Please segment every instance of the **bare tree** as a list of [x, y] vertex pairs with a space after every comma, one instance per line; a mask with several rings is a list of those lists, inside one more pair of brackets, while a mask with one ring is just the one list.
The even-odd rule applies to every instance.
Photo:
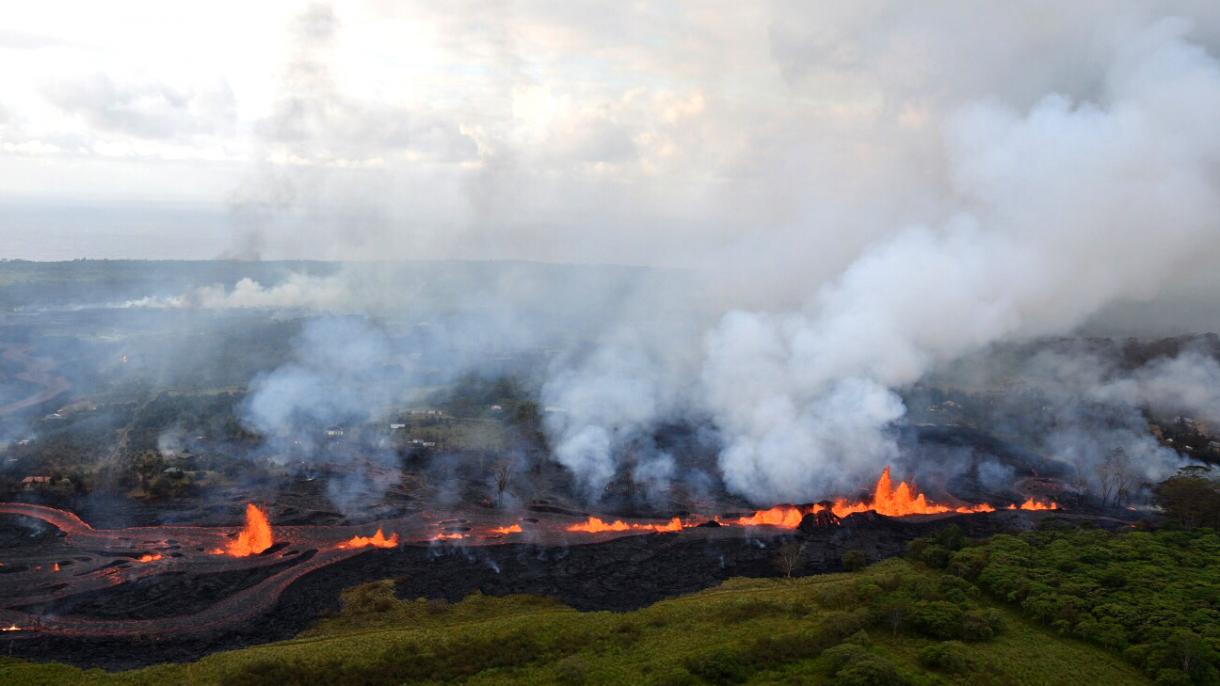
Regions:
[[1100, 494], [1103, 505], [1121, 506], [1128, 497], [1134, 480], [1134, 476], [1130, 459], [1125, 450], [1120, 447], [1109, 452], [1097, 469], [1097, 474], [1100, 485]]
[[495, 472], [497, 495], [496, 501], [497, 507], [502, 507], [503, 496], [510, 486], [513, 472], [513, 465], [511, 461], [505, 460], [500, 462], [496, 465]]
[[780, 572], [784, 574], [785, 578], [791, 578], [793, 574], [800, 566], [804, 545], [795, 541], [792, 541], [781, 546], [775, 559], [775, 563]]

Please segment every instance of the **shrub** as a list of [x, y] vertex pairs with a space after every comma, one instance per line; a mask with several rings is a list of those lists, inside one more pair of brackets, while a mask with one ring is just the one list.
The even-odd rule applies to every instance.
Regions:
[[995, 633], [986, 615], [982, 611], [973, 610], [963, 613], [961, 623], [961, 638], [966, 641], [987, 641], [992, 639]]
[[803, 630], [759, 637], [750, 643], [742, 658], [758, 669], [770, 668], [784, 664], [816, 657], [826, 648], [837, 642], [838, 636], [822, 627], [811, 630]]
[[705, 654], [688, 659], [686, 663], [687, 670], [712, 684], [723, 685], [739, 683], [745, 680], [752, 671], [745, 658], [737, 652], [728, 650], [720, 650]]
[[612, 642], [621, 647], [629, 647], [640, 641], [643, 637], [644, 633], [638, 624], [629, 621], [625, 621], [616, 626], [611, 637]]
[[756, 599], [749, 599], [722, 605], [717, 609], [716, 614], [727, 622], [734, 623], [746, 621], [761, 617], [786, 614], [785, 608], [781, 605], [772, 601]]
[[387, 612], [398, 606], [399, 602], [395, 596], [392, 582], [375, 582], [357, 587], [350, 592], [344, 595], [344, 608], [351, 614], [373, 614]]
[[857, 571], [867, 566], [868, 560], [866, 554], [862, 551], [857, 549], [853, 549], [845, 552], [842, 556], [841, 562], [844, 569], [848, 571]]
[[857, 644], [851, 643], [844, 643], [826, 650], [823, 654], [827, 661], [832, 673], [837, 673], [841, 668], [854, 661], [859, 661], [871, 656], [867, 649]]
[[661, 671], [651, 676], [648, 682], [648, 686], [694, 686], [697, 682], [696, 678], [685, 668], [675, 666]]
[[854, 643], [845, 643], [824, 652], [832, 672], [833, 681], [838, 686], [902, 686], [906, 681], [891, 662], [882, 657], [872, 654], [865, 648]]
[[577, 656], [569, 656], [556, 663], [554, 668], [557, 682], [565, 686], [580, 686], [586, 682], [588, 678], [589, 667], [585, 661]]
[[853, 589], [845, 585], [837, 584], [827, 588], [819, 589], [815, 595], [815, 601], [822, 607], [826, 609], [841, 609], [856, 606], [859, 601]]
[[983, 547], [974, 547], [964, 549], [953, 554], [946, 569], [951, 573], [971, 580], [976, 580], [989, 561], [989, 555], [987, 549]]
[[949, 549], [937, 544], [931, 544], [922, 548], [921, 552], [918, 554], [917, 559], [930, 567], [938, 569], [944, 569], [948, 564], [951, 552]]
[[910, 623], [920, 633], [933, 638], [944, 639], [950, 639], [960, 637], [963, 617], [963, 609], [956, 604], [946, 601], [924, 601], [916, 604], [911, 614]]
[[918, 657], [919, 663], [927, 668], [952, 674], [967, 673], [974, 668], [975, 662], [968, 649], [965, 645], [957, 641], [946, 641], [929, 645], [919, 651]]
[[1193, 681], [1187, 673], [1177, 669], [1162, 669], [1157, 672], [1155, 683], [1158, 686], [1193, 686]]
[[245, 665], [235, 672], [225, 676], [222, 680], [223, 686], [255, 686], [272, 683], [284, 686], [304, 686], [307, 682], [308, 675], [297, 665], [293, 663], [264, 660], [260, 660]]

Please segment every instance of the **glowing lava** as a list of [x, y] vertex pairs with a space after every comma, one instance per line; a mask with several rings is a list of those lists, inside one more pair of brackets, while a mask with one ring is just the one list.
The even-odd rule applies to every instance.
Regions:
[[679, 517], [675, 517], [665, 524], [652, 524], [630, 523], [619, 520], [608, 522], [597, 517], [590, 516], [586, 521], [564, 527], [568, 532], [597, 533], [632, 531], [676, 532], [695, 525], [684, 523]]
[[55, 563], [53, 566], [52, 571], [57, 573], [61, 571], [61, 567], [59, 563]]
[[435, 541], [461, 540], [466, 538], [466, 534], [460, 533], [455, 533], [441, 532], [434, 536], [432, 540]]
[[244, 557], [260, 553], [271, 547], [273, 540], [272, 528], [266, 514], [251, 502], [246, 508], [246, 524], [236, 540], [229, 543], [226, 548], [213, 550], [214, 554], [225, 554], [235, 557]]
[[154, 553], [148, 553], [140, 556], [137, 561], [141, 563], [147, 563], [163, 559], [163, 555]]
[[1019, 505], [1010, 505], [1008, 509], [1013, 510], [1019, 509], [1024, 510], [1038, 511], [1049, 510], [1055, 510], [1060, 508], [1055, 501], [1045, 502], [1036, 501], [1032, 496], [1024, 502]]
[[520, 524], [513, 524], [508, 526], [502, 526], [491, 529], [492, 534], [506, 535], [522, 533], [523, 529]]
[[[970, 513], [995, 511], [995, 508], [987, 504], [982, 504], [973, 506], [953, 507], [928, 502], [927, 497], [905, 481], [900, 482], [897, 487], [893, 487], [889, 467], [886, 467], [876, 486], [873, 501], [867, 509], [872, 509], [883, 515], [896, 517], [917, 514], [932, 514], [948, 512]], [[835, 510], [838, 515], [839, 502], [835, 502]]]
[[[887, 466], [876, 484], [871, 501], [851, 502], [844, 498], [837, 499], [827, 507], [821, 504], [800, 507], [789, 505], [782, 505], [756, 512], [752, 515], [738, 518], [734, 523], [744, 526], [772, 526], [784, 528], [796, 528], [805, 515], [829, 509], [840, 519], [852, 514], [872, 510], [883, 515], [895, 517], [923, 514], [993, 512], [996, 508], [987, 503], [965, 506], [950, 506], [932, 502], [911, 483], [900, 481], [895, 487], [891, 475], [891, 470]], [[1054, 503], [1049, 507], [1039, 505], [1031, 500], [1022, 505], [1020, 509], [1053, 509]]]
[[393, 533], [388, 537], [385, 536], [381, 528], [378, 528], [373, 536], [369, 537], [356, 536], [345, 542], [339, 545], [342, 548], [357, 548], [366, 547], [393, 548], [399, 546], [399, 534]]
[[806, 509], [788, 505], [780, 505], [769, 509], [755, 512], [752, 516], [738, 518], [735, 523], [744, 526], [772, 526], [786, 528], [796, 528], [807, 512], [814, 512], [821, 508], [816, 505]]

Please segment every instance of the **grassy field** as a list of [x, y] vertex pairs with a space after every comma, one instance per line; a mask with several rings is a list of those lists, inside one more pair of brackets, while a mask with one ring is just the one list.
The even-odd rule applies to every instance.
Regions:
[[[325, 620], [293, 640], [208, 656], [198, 662], [114, 673], [8, 660], [0, 663], [0, 683], [9, 684], [360, 684], [434, 683], [591, 685], [598, 684], [732, 684], [947, 684], [994, 685], [1015, 684], [1145, 684], [1147, 679], [1112, 653], [1054, 633], [982, 598], [965, 599], [973, 613], [985, 613], [998, 633], [989, 639], [942, 641], [883, 621], [885, 594], [907, 589], [953, 598], [955, 592], [949, 576], [896, 558], [855, 573], [791, 579], [734, 579], [721, 586], [629, 613], [581, 613], [547, 599], [520, 596], [503, 598], [473, 596], [458, 604], [394, 599], [391, 582], [378, 582], [347, 591], [342, 615]], [[951, 605], [942, 599], [929, 605], [943, 609]]]

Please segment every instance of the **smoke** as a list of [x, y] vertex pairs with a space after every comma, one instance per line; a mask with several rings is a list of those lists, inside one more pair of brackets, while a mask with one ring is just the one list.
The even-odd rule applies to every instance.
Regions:
[[707, 336], [708, 363], [703, 370], [710, 406], [727, 444], [720, 461], [728, 486], [754, 499], [810, 499], [827, 489], [842, 489], [861, 476], [859, 465], [874, 471], [896, 452], [884, 430], [904, 413], [894, 389], [914, 383], [932, 367], [994, 343], [1068, 332], [1108, 302], [1148, 296], [1217, 238], [1217, 172], [1220, 161], [1220, 138], [1211, 122], [1220, 112], [1220, 65], [1202, 50], [1183, 39], [1187, 24], [1165, 20], [1132, 37], [1107, 71], [1097, 102], [1075, 102], [1061, 95], [1048, 95], [1025, 112], [997, 103], [973, 103], [950, 118], [944, 130], [948, 171], [960, 208], [945, 225], [907, 229], [867, 250], [837, 278], [816, 291], [801, 313], [778, 315], [732, 312]]
[[182, 295], [165, 297], [149, 296], [125, 301], [116, 306], [122, 308], [215, 309], [305, 309], [326, 312], [343, 312], [354, 308], [354, 300], [346, 282], [336, 276], [315, 276], [292, 272], [282, 282], [266, 286], [251, 278], [241, 278], [229, 289], [219, 284], [200, 286]]
[[280, 440], [304, 438], [324, 430], [332, 424], [355, 421], [367, 421], [383, 412], [401, 397], [405, 369], [396, 357], [385, 332], [369, 321], [358, 317], [327, 317], [310, 320], [293, 346], [293, 361], [254, 379], [245, 406], [245, 418], [251, 428], [263, 435]]
[[1220, 367], [1215, 358], [1206, 356], [1198, 351], [1190, 350], [1172, 358], [1159, 358], [1142, 367], [1126, 378], [1120, 378], [1092, 387], [1089, 391], [1090, 397], [1101, 401], [1122, 402], [1132, 406], [1147, 407], [1161, 416], [1184, 415], [1220, 425]]
[[[893, 432], [907, 414], [901, 394], [931, 372], [994, 346], [1071, 333], [1111, 306], [1154, 300], [1216, 254], [1220, 236], [1220, 65], [1209, 50], [1217, 22], [1210, 12], [1185, 6], [1199, 24], [1129, 4], [1098, 18], [1079, 8], [1032, 22], [1033, 11], [954, 6], [925, 12], [882, 3], [855, 10], [816, 7], [770, 18], [765, 71], [784, 86], [761, 99], [733, 97], [739, 73], [721, 83], [701, 72], [666, 92], [622, 98], [526, 136], [487, 111], [488, 126], [427, 125], [458, 149], [478, 139], [474, 177], [462, 177], [484, 227], [422, 231], [413, 219], [388, 229], [377, 187], [341, 212], [321, 201], [335, 191], [326, 172], [417, 140], [416, 119], [396, 117], [342, 95], [328, 66], [340, 22], [325, 6], [305, 14], [277, 110], [259, 130], [274, 173], [243, 186], [238, 215], [252, 218], [242, 255], [256, 255], [280, 222], [311, 224], [292, 238], [330, 233], [325, 251], [342, 255], [348, 245], [449, 245], [452, 236], [514, 256], [521, 254], [692, 266], [679, 281], [612, 279], [587, 290], [564, 285], [541, 289], [506, 280], [508, 296], [483, 303], [467, 289], [461, 306], [481, 312], [486, 327], [450, 327], [441, 334], [454, 342], [469, 334], [502, 341], [501, 350], [554, 347], [540, 390], [554, 459], [571, 471], [589, 499], [597, 500], [620, 473], [654, 494], [676, 479], [675, 459], [653, 440], [658, 425], [679, 420], [715, 426], [720, 474], [730, 490], [757, 502], [810, 501], [856, 489], [902, 454]], [[367, 320], [339, 318], [311, 324], [291, 363], [253, 381], [248, 424], [265, 436], [299, 441], [307, 428], [363, 419], [401, 399], [399, 351]], [[1139, 429], [1141, 407], [1190, 408], [1215, 414], [1216, 362], [1179, 356], [1123, 377], [1090, 374], [1087, 360], [1065, 359], [1057, 430], [1045, 439], [1055, 456], [1086, 471], [1124, 444], [1154, 475], [1177, 459]], [[323, 311], [412, 314], [422, 292], [389, 288], [376, 267], [350, 264], [340, 275], [200, 289], [177, 303], [213, 307], [301, 307]], [[979, 42], [965, 35], [995, 24], [1012, 25], [1013, 33]], [[512, 49], [514, 31], [494, 31], [499, 48]], [[556, 138], [570, 128], [586, 145]], [[478, 364], [454, 358], [450, 370]], [[634, 129], [637, 119], [666, 123]]]

